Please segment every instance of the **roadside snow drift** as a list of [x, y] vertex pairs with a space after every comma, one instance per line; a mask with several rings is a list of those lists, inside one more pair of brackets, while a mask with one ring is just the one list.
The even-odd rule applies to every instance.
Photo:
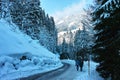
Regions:
[[1, 19], [0, 22], [0, 80], [8, 80], [22, 77], [30, 75], [37, 73], [38, 73], [51, 70], [57, 68], [63, 65], [61, 63], [57, 56], [55, 55], [46, 49], [44, 47], [40, 46], [38, 41], [33, 40], [28, 36], [19, 31], [19, 30], [12, 22], [11, 24], [6, 21], [3, 19]]

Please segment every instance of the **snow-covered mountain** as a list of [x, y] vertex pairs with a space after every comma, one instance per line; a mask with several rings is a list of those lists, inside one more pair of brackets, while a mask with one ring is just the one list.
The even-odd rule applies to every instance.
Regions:
[[[52, 69], [56, 67], [56, 68], [62, 65], [61, 64], [61, 63], [57, 56], [46, 49], [42, 46], [40, 46], [37, 40], [33, 40], [28, 36], [19, 31], [18, 27], [12, 23], [8, 23], [6, 20], [2, 19], [0, 21], [0, 80], [6, 79], [5, 80], [9, 79], [20, 78], [18, 77], [28, 76], [28, 74], [25, 74], [21, 76], [22, 72], [25, 71], [23, 72], [27, 71], [27, 72], [32, 74], [31, 71], [32, 70], [38, 69], [40, 73], [41, 71], [48, 69], [46, 70]], [[8, 77], [11, 76], [13, 77]], [[15, 75], [17, 76], [14, 76]]]
[[82, 29], [82, 23], [81, 22], [83, 18], [86, 13], [84, 12], [77, 14], [73, 14], [63, 17], [65, 18], [61, 17], [62, 18], [59, 17], [55, 18], [56, 25], [58, 32], [70, 30], [74, 30], [79, 28]]
[[93, 28], [91, 23], [91, 19], [92, 19], [90, 15], [91, 11], [92, 10], [81, 10], [81, 12], [79, 13], [72, 13], [72, 14], [70, 13], [69, 15], [65, 16], [62, 15], [62, 16], [55, 17], [56, 26], [58, 30], [59, 34], [58, 32], [58, 40], [59, 50], [61, 54], [64, 53], [68, 53], [68, 54], [71, 59], [75, 59], [74, 58], [73, 56], [76, 54], [73, 55], [73, 53], [77, 53], [76, 52], [81, 50], [83, 47], [90, 48], [91, 45], [93, 45], [93, 40], [91, 39], [93, 35], [92, 36], [93, 32]]
[[[83, 13], [77, 14], [72, 14], [67, 16], [63, 18], [64, 17], [55, 17], [56, 27], [58, 31], [58, 44], [61, 44], [63, 40], [63, 36], [64, 38], [66, 34], [67, 36], [67, 31], [69, 33], [70, 30], [73, 34], [73, 38], [77, 30], [82, 29], [82, 25], [83, 26], [81, 22], [83, 18], [83, 15], [87, 13], [81, 12]], [[65, 38], [66, 42], [70, 43], [69, 42], [69, 39]]]
[[62, 16], [64, 15], [56, 16], [55, 17], [56, 27], [58, 31], [58, 44], [61, 44], [63, 40], [64, 37], [66, 41], [68, 43], [69, 43], [69, 39], [68, 38], [67, 40], [65, 36], [70, 34], [67, 33], [72, 32], [72, 34], [73, 40], [76, 33], [76, 31], [85, 29], [85, 32], [86, 30], [89, 34], [90, 35], [94, 34], [93, 33], [93, 27], [91, 23], [92, 18], [91, 17], [90, 13], [91, 13], [93, 9], [91, 8], [89, 9], [83, 9], [78, 13], [71, 13], [68, 15]]
[[[63, 36], [64, 38], [66, 34], [67, 36], [67, 32], [70, 31], [75, 35], [75, 32], [78, 30], [80, 29], [78, 28], [82, 29], [82, 23], [81, 22], [82, 18], [82, 14], [73, 14], [69, 15], [63, 18], [64, 17], [55, 17], [56, 27], [58, 31], [58, 44], [61, 44], [63, 41]], [[69, 42], [69, 39], [65, 38], [66, 42], [70, 43]]]

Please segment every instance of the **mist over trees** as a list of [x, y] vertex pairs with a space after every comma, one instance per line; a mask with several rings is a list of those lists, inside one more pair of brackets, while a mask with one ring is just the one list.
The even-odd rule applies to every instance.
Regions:
[[[69, 30], [65, 32], [62, 36], [60, 34], [58, 38], [59, 39], [61, 40], [57, 42], [60, 42], [58, 43], [59, 45], [59, 53], [63, 55], [64, 53], [67, 54], [70, 59], [75, 59], [76, 56], [85, 56], [87, 59], [88, 54], [89, 55], [91, 48], [91, 46], [94, 44], [93, 41], [94, 43], [93, 32], [94, 34], [93, 29], [91, 21], [92, 23], [91, 11], [93, 10], [85, 9], [84, 8], [84, 12], [87, 14], [82, 15], [82, 21], [80, 23], [82, 24], [82, 28], [80, 30], [80, 28], [77, 30]], [[62, 37], [63, 39], [60, 38]], [[62, 42], [60, 41], [63, 40]], [[67, 49], [65, 50], [62, 49]]]

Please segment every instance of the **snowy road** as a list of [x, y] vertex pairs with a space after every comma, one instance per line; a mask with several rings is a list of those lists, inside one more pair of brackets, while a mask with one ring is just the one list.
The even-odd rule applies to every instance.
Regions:
[[[25, 78], [17, 79], [17, 80], [56, 80], [56, 79], [53, 79], [54, 77], [56, 77], [62, 74], [70, 68], [70, 64], [67, 63], [63, 63], [65, 65], [62, 67], [58, 69], [48, 72], [32, 75], [33, 76], [25, 77]], [[58, 79], [57, 79], [58, 80]], [[61, 80], [61, 79], [60, 80]], [[62, 80], [63, 80], [63, 79]]]
[[55, 71], [48, 73], [41, 77], [35, 80], [71, 80], [67, 78], [69, 77], [65, 77], [69, 75], [66, 75], [66, 73], [69, 74], [68, 72], [71, 67], [71, 65], [69, 64], [64, 63], [64, 67]]
[[74, 61], [70, 60], [64, 60], [66, 61], [62, 61], [64, 62], [64, 66], [61, 68], [56, 70], [41, 74], [39, 74], [25, 78], [19, 80], [103, 80], [98, 74], [95, 70], [96, 64], [97, 63], [91, 62], [90, 71], [90, 75], [88, 75], [88, 62], [85, 62], [84, 65], [82, 73], [81, 71], [77, 71], [75, 65]]

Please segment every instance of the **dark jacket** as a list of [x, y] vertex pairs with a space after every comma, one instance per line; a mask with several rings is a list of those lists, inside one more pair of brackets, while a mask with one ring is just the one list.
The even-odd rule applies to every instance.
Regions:
[[83, 65], [83, 61], [84, 61], [82, 57], [80, 55], [78, 58], [79, 62], [79, 66], [82, 67]]
[[80, 65], [80, 61], [79, 60], [75, 60], [76, 66], [79, 66]]

